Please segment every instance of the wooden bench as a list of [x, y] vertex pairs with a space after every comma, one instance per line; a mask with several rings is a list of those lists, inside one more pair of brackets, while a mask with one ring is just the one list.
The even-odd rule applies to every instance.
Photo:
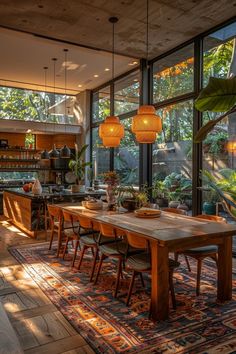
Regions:
[[0, 303], [0, 354], [23, 354], [23, 350], [22, 349], [20, 343], [12, 326], [1, 302]]

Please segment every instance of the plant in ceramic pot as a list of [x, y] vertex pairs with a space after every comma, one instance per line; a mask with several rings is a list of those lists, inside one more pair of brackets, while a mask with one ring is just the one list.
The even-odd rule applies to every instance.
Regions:
[[152, 197], [159, 206], [160, 207], [167, 207], [168, 205], [168, 199], [167, 197], [168, 191], [164, 184], [164, 182], [159, 180], [155, 180], [151, 188], [152, 193]]
[[85, 170], [87, 166], [91, 166], [91, 163], [89, 162], [84, 162], [84, 155], [88, 147], [88, 145], [84, 145], [79, 149], [77, 144], [75, 144], [75, 153], [74, 158], [69, 161], [69, 168], [72, 170], [76, 177], [76, 184], [74, 185], [72, 185], [72, 192], [78, 192], [80, 191], [82, 182], [84, 178], [85, 172]]
[[117, 188], [117, 201], [121, 206], [129, 211], [132, 211], [137, 209], [143, 206], [147, 206], [148, 202], [148, 190], [144, 185], [140, 191], [132, 186], [124, 187], [125, 186], [121, 186]]
[[109, 171], [107, 172], [102, 174], [102, 177], [104, 182], [107, 186], [106, 191], [108, 205], [108, 209], [111, 210], [113, 210], [115, 206], [116, 202], [116, 199], [117, 187], [119, 183], [119, 175], [114, 171]]

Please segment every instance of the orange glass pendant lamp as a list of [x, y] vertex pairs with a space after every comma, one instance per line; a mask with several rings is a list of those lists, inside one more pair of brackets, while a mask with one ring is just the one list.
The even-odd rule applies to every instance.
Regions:
[[118, 117], [114, 116], [108, 116], [104, 121], [99, 127], [99, 136], [102, 140], [104, 146], [107, 147], [115, 147], [119, 146], [120, 142], [120, 141], [124, 136], [124, 128], [122, 124], [120, 122]]
[[138, 109], [138, 113], [137, 115], [133, 117], [131, 129], [134, 134], [135, 134], [137, 142], [142, 143], [151, 143], [155, 142], [157, 133], [161, 132], [162, 128], [162, 125], [161, 118], [157, 115], [156, 114], [154, 106], [148, 105], [143, 105]]

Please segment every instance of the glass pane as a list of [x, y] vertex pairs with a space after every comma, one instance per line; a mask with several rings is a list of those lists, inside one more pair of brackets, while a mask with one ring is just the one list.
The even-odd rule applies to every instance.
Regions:
[[4, 87], [0, 87], [0, 114], [2, 119], [33, 121], [53, 123], [64, 124], [77, 124], [78, 122], [74, 112], [75, 97], [56, 94], [50, 93], [40, 92], [15, 88]]
[[110, 149], [108, 148], [104, 148], [98, 134], [98, 128], [93, 128], [92, 131], [92, 156], [93, 174], [95, 179], [100, 179], [102, 173], [103, 173], [110, 170]]
[[168, 206], [175, 207], [179, 206], [188, 210], [191, 211], [192, 205], [192, 134], [193, 112], [193, 102], [190, 100], [184, 102], [167, 106], [157, 111], [162, 119], [163, 125], [162, 133], [158, 136], [153, 147], [153, 186], [154, 184], [153, 196], [161, 206]]
[[121, 120], [121, 122], [125, 128], [125, 137], [121, 141], [119, 148], [115, 148], [114, 159], [114, 168], [120, 176], [121, 184], [126, 185], [139, 185], [139, 146], [136, 142], [134, 134], [131, 131], [131, 126], [132, 118]]
[[92, 116], [93, 122], [102, 121], [108, 116], [110, 115], [110, 86], [106, 87], [97, 92], [94, 92], [93, 95], [92, 112]]
[[134, 72], [120, 80], [115, 82], [114, 89], [115, 93], [114, 94], [114, 109], [115, 115], [119, 115], [123, 113], [125, 113], [138, 109], [139, 103], [140, 76], [139, 72]]
[[[203, 171], [207, 171], [214, 178], [220, 189], [231, 193], [234, 192], [235, 184], [234, 177], [231, 179], [231, 173], [235, 171], [236, 165], [236, 114], [232, 114], [215, 126], [213, 130], [209, 133], [203, 143]], [[204, 78], [204, 85], [207, 85], [210, 76], [225, 78], [235, 76], [236, 72], [235, 64], [236, 62], [235, 39], [236, 35], [236, 22], [211, 34], [204, 39], [204, 64], [203, 68]], [[216, 214], [218, 210], [220, 216], [226, 217], [228, 222], [235, 222], [223, 209], [221, 204], [218, 204], [220, 201], [219, 195], [208, 187], [208, 180], [206, 176], [203, 180], [204, 189], [203, 190], [203, 212], [209, 214]], [[210, 120], [216, 118], [221, 113], [204, 112], [203, 117], [203, 123], [205, 124]], [[236, 252], [236, 239], [234, 236], [233, 247]]]
[[210, 76], [225, 78], [230, 76], [232, 74], [236, 74], [234, 66], [235, 65], [236, 57], [233, 58], [234, 41], [236, 34], [236, 23], [234, 23], [222, 29], [211, 34], [204, 39], [204, 43], [203, 47], [204, 51], [203, 62], [204, 80], [204, 86], [206, 86], [209, 80]]
[[193, 43], [160, 60], [154, 63], [153, 68], [153, 102], [156, 103], [173, 97], [182, 95], [189, 92], [193, 91], [194, 79], [193, 71], [194, 67], [194, 48]]

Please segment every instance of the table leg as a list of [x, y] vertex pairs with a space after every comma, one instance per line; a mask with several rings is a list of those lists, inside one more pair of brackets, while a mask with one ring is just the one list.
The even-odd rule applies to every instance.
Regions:
[[229, 237], [225, 237], [224, 240], [223, 244], [220, 244], [218, 250], [218, 279], [217, 296], [218, 300], [222, 301], [231, 300], [232, 298], [232, 238], [230, 235]]
[[168, 248], [164, 247], [160, 247], [156, 241], [151, 241], [150, 244], [151, 244], [152, 266], [152, 278], [151, 301], [151, 318], [154, 320], [164, 320], [168, 318], [169, 312], [169, 275], [168, 252]]

